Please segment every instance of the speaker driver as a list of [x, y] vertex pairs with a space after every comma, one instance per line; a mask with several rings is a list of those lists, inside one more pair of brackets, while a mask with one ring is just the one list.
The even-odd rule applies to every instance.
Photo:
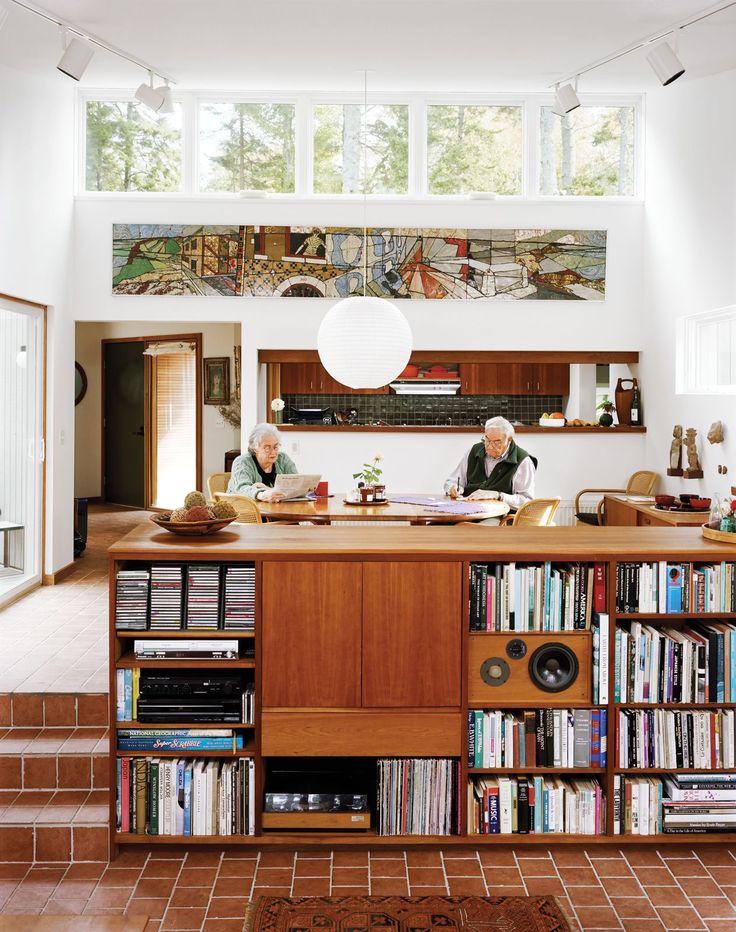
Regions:
[[509, 679], [510, 671], [508, 663], [502, 658], [493, 657], [485, 660], [482, 664], [480, 670], [480, 675], [483, 682], [490, 686], [498, 686], [502, 685]]
[[550, 692], [558, 692], [566, 689], [577, 679], [579, 668], [578, 660], [574, 652], [562, 643], [555, 642], [542, 645], [535, 650], [529, 661], [529, 672], [532, 682], [541, 689]]
[[527, 646], [524, 640], [518, 638], [514, 638], [507, 643], [506, 652], [509, 657], [516, 660], [523, 658], [527, 652]]

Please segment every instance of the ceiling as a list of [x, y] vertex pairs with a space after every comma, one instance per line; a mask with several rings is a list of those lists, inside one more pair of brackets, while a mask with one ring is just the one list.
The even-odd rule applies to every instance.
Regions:
[[[370, 90], [489, 91], [539, 91], [600, 58], [718, 4], [697, 0], [400, 0], [102, 0], [40, 0], [38, 5], [172, 76], [181, 88], [328, 90], [362, 91], [362, 69], [370, 69]], [[69, 81], [54, 69], [62, 48], [57, 27], [7, 1], [9, 16], [0, 30], [0, 63], [24, 71], [42, 72]], [[678, 53], [687, 69], [683, 82], [736, 67], [736, 5], [681, 32]], [[643, 92], [659, 86], [640, 50], [581, 79], [579, 90]], [[81, 84], [92, 87], [132, 87], [141, 82], [141, 70], [107, 53], [98, 50]]]

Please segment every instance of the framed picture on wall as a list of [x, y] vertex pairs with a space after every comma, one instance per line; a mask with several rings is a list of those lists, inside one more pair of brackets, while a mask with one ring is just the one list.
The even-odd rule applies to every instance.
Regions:
[[203, 359], [204, 369], [204, 404], [219, 405], [229, 404], [230, 399], [229, 377], [230, 373], [230, 357], [209, 357]]

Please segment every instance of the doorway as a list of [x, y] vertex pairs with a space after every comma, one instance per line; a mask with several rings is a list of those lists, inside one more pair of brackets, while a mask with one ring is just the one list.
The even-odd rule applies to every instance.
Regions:
[[46, 308], [0, 295], [0, 381], [4, 402], [0, 409], [0, 435], [4, 439], [0, 449], [0, 605], [41, 582], [44, 524], [45, 439], [45, 405], [44, 396], [45, 372]]
[[133, 337], [102, 340], [102, 499], [107, 502], [136, 508], [169, 509], [180, 506], [187, 491], [201, 487], [202, 462], [201, 423], [201, 334], [168, 334], [161, 337]]

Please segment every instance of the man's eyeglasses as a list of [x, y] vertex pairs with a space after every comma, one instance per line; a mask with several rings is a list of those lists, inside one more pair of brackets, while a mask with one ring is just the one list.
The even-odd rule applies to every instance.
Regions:
[[507, 444], [507, 438], [498, 439], [498, 440], [489, 438], [485, 435], [483, 435], [483, 440], [486, 446], [492, 447], [496, 449], [503, 449]]

